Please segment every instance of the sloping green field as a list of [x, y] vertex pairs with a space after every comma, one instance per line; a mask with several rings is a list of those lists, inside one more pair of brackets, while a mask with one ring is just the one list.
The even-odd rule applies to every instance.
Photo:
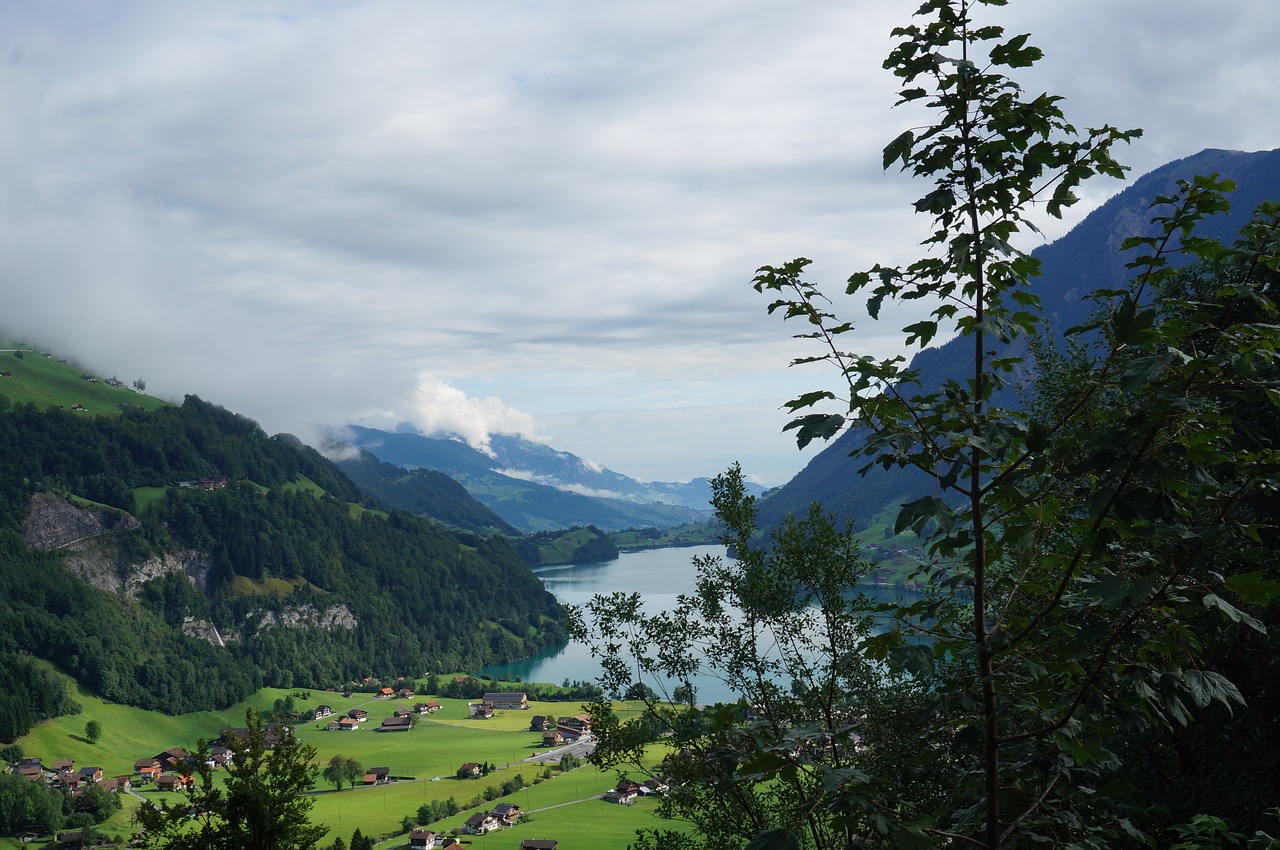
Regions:
[[[339, 834], [347, 841], [355, 828], [370, 836], [395, 836], [380, 847], [405, 843], [399, 826], [404, 816], [414, 817], [422, 804], [452, 798], [461, 807], [519, 773], [528, 783], [540, 778], [546, 766], [523, 761], [543, 749], [540, 733], [529, 731], [531, 716], [578, 714], [581, 708], [573, 702], [531, 703], [528, 711], [498, 710], [490, 720], [468, 720], [466, 700], [438, 699], [443, 709], [418, 721], [408, 733], [375, 732], [381, 720], [426, 698], [380, 700], [367, 693], [345, 698], [339, 693], [315, 691], [302, 700], [297, 690], [264, 689], [247, 701], [220, 712], [202, 712], [172, 717], [104, 702], [86, 693], [77, 694], [83, 713], [45, 722], [17, 742], [28, 756], [39, 756], [47, 762], [62, 758], [74, 758], [76, 767], [101, 766], [107, 777], [133, 774], [133, 762], [176, 746], [191, 749], [199, 738], [214, 739], [224, 727], [243, 725], [246, 707], [266, 712], [291, 695], [299, 712], [327, 703], [338, 716], [357, 706], [369, 712], [369, 719], [358, 732], [327, 731], [327, 719], [294, 727], [300, 739], [316, 747], [321, 766], [337, 753], [358, 760], [364, 768], [387, 767], [398, 780], [385, 786], [335, 789], [320, 779], [315, 796], [314, 821], [331, 827], [326, 844]], [[655, 824], [652, 801], [641, 800], [628, 808], [590, 799], [614, 786], [617, 777], [586, 766], [538, 783], [503, 799], [527, 810], [555, 807], [532, 815], [534, 820], [487, 836], [471, 836], [474, 847], [515, 847], [522, 838], [556, 838], [566, 850], [576, 847], [622, 850], [640, 826]], [[125, 796], [125, 809], [100, 828], [105, 835], [131, 834], [131, 812], [140, 803], [136, 796]], [[495, 765], [490, 776], [466, 780], [456, 778], [457, 767], [469, 761]], [[103, 730], [95, 745], [83, 736], [86, 722], [93, 719]], [[472, 810], [432, 826], [437, 829], [459, 827]], [[143, 798], [169, 797], [144, 786], [138, 790]], [[0, 837], [0, 847], [21, 847], [16, 841]]]
[[136, 378], [120, 378], [125, 386], [117, 387], [106, 383], [112, 376], [93, 376], [96, 380], [86, 380], [87, 373], [73, 365], [24, 346], [15, 352], [18, 345], [0, 340], [0, 373], [9, 372], [8, 376], [0, 377], [0, 395], [17, 404], [34, 403], [40, 410], [58, 406], [69, 409], [78, 404], [90, 415], [119, 415], [121, 405], [153, 410], [169, 403], [128, 388]]

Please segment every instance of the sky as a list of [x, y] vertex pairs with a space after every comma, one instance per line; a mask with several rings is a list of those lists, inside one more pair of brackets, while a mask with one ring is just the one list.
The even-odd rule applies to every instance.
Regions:
[[[682, 481], [718, 473], [736, 460], [760, 484], [783, 484], [814, 455], [783, 434], [786, 399], [839, 382], [824, 366], [787, 367], [807, 349], [749, 285], [757, 267], [810, 257], [812, 277], [837, 294], [851, 272], [915, 258], [927, 224], [910, 207], [928, 189], [881, 167], [881, 148], [920, 117], [893, 107], [896, 81], [880, 64], [916, 3], [899, 0], [698, 0], [601, 3], [596, 0], [100, 2], [44, 0], [0, 5], [0, 328], [173, 401], [192, 393], [312, 443], [347, 424], [455, 432], [482, 448], [489, 433], [520, 433], [640, 480]], [[980, 18], [1032, 36], [1046, 58], [1018, 78], [1028, 92], [1054, 91], [1077, 126], [1143, 127], [1145, 136], [1118, 154], [1135, 175], [1208, 147], [1244, 150], [1280, 148], [1280, 84], [1274, 69], [1280, 17], [1276, 0], [1017, 0]], [[877, 357], [900, 353], [901, 310], [879, 324], [859, 321], [857, 343]], [[1081, 204], [1043, 237], [1051, 239], [1123, 186], [1109, 179], [1086, 185]], [[859, 304], [837, 299], [839, 313], [859, 318]]]

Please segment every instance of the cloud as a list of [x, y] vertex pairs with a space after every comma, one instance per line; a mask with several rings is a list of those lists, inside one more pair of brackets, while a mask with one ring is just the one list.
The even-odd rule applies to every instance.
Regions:
[[[813, 278], [837, 294], [852, 271], [914, 259], [928, 228], [910, 212], [921, 189], [897, 172], [881, 173], [880, 147], [921, 116], [892, 107], [896, 84], [880, 64], [907, 12], [899, 2], [743, 0], [455, 4], [433, 0], [324, 3], [289, 0], [180, 5], [131, 0], [94, 6], [54, 1], [0, 4], [0, 54], [22, 59], [0, 66], [0, 278], [7, 301], [0, 325], [176, 401], [191, 392], [306, 440], [353, 421], [381, 421], [456, 431], [479, 447], [495, 431], [535, 435], [632, 476], [674, 481], [717, 472], [730, 459], [778, 484], [805, 462], [781, 431], [780, 404], [801, 392], [839, 383], [836, 374], [785, 368], [806, 350], [748, 285], [756, 267], [812, 256]], [[1272, 69], [1277, 22], [1272, 0], [1239, 0], [1229, 15], [1202, 0], [1169, 0], [1159, 15], [1100, 0], [1046, 0], [981, 11], [1044, 47], [1047, 58], [1024, 76], [1027, 89], [1064, 92], [1066, 115], [1079, 125], [1145, 126], [1147, 135], [1121, 155], [1138, 173], [1205, 147], [1261, 149], [1280, 139], [1280, 105]], [[876, 357], [895, 355], [905, 310], [877, 326], [863, 320], [861, 305], [837, 298], [836, 308], [858, 320], [858, 344]], [[1053, 235], [1120, 187], [1111, 181], [1086, 188], [1085, 201]]]
[[430, 376], [422, 376], [414, 393], [400, 415], [420, 432], [426, 434], [445, 433], [458, 435], [474, 448], [492, 456], [490, 441], [493, 434], [507, 434], [520, 436], [533, 441], [543, 441], [533, 416], [508, 406], [498, 397], [473, 398], [458, 389]]

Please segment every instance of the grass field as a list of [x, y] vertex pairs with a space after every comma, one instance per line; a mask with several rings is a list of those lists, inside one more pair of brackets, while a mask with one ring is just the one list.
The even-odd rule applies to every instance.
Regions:
[[[83, 377], [85, 373], [76, 366], [38, 352], [28, 346], [0, 341], [0, 372], [10, 372], [9, 377], [0, 377], [0, 395], [18, 404], [33, 403], [42, 410], [57, 406], [69, 409], [78, 403], [91, 415], [120, 415], [120, 404], [150, 410], [168, 405], [165, 401], [139, 393], [125, 387], [109, 386], [102, 377], [92, 383]], [[131, 384], [132, 380], [122, 379], [125, 384]], [[23, 349], [18, 357], [15, 348]]]
[[[523, 761], [543, 749], [540, 734], [528, 730], [533, 714], [561, 715], [579, 713], [574, 702], [531, 703], [528, 711], [498, 710], [490, 720], [469, 720], [465, 700], [438, 699], [443, 709], [419, 720], [411, 732], [381, 733], [373, 730], [397, 709], [427, 698], [380, 700], [367, 693], [345, 698], [338, 692], [311, 691], [309, 699], [298, 699], [298, 690], [265, 689], [244, 702], [220, 712], [202, 712], [173, 717], [103, 702], [90, 694], [79, 693], [82, 713], [45, 722], [17, 742], [28, 756], [74, 759], [76, 767], [100, 766], [106, 776], [132, 775], [134, 761], [179, 745], [191, 749], [199, 738], [212, 739], [228, 726], [243, 726], [246, 708], [267, 711], [292, 694], [299, 712], [327, 704], [339, 715], [359, 706], [370, 714], [364, 728], [354, 732], [327, 731], [327, 719], [294, 727], [300, 739], [316, 748], [319, 765], [338, 754], [358, 760], [364, 768], [387, 767], [396, 781], [385, 786], [335, 789], [321, 779], [314, 796], [313, 821], [330, 827], [329, 841], [340, 835], [347, 841], [356, 828], [371, 836], [393, 836], [379, 847], [403, 845], [400, 822], [430, 801], [454, 799], [461, 807], [519, 773], [528, 783], [541, 778], [545, 766]], [[468, 836], [476, 847], [516, 847], [522, 838], [556, 838], [564, 850], [577, 847], [622, 850], [641, 826], [656, 824], [650, 800], [626, 808], [591, 799], [614, 786], [617, 777], [586, 766], [563, 774], [553, 769], [553, 776], [503, 799], [527, 810], [556, 806], [533, 815], [534, 820], [487, 836]], [[100, 828], [105, 835], [130, 835], [133, 809], [140, 804], [137, 797], [125, 795], [125, 808]], [[457, 767], [468, 761], [493, 764], [497, 769], [487, 777], [470, 780], [456, 779]], [[84, 736], [85, 723], [92, 718], [102, 726], [101, 738], [93, 745]], [[469, 811], [432, 826], [437, 830], [457, 827], [473, 812]], [[174, 797], [143, 787], [138, 791], [144, 798]], [[19, 847], [17, 841], [0, 838], [0, 848]], [[636, 706], [618, 705], [623, 716]]]

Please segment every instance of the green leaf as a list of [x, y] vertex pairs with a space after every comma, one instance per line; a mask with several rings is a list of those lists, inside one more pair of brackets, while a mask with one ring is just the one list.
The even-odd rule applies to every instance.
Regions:
[[1202, 601], [1204, 606], [1209, 609], [1217, 609], [1232, 622], [1242, 623], [1263, 634], [1267, 632], [1266, 627], [1257, 619], [1238, 609], [1215, 594], [1210, 593], [1205, 595]]
[[782, 431], [793, 430], [797, 431], [796, 438], [799, 448], [803, 448], [810, 444], [814, 439], [828, 440], [839, 432], [845, 421], [844, 417], [838, 414], [810, 414], [791, 421], [785, 426]]
[[800, 844], [795, 835], [790, 831], [784, 828], [772, 828], [760, 831], [744, 850], [799, 850]]
[[883, 149], [883, 167], [886, 171], [895, 161], [901, 160], [903, 167], [907, 166], [914, 141], [914, 135], [912, 131], [908, 130], [899, 135]]
[[1239, 597], [1244, 604], [1261, 605], [1267, 605], [1274, 599], [1280, 596], [1280, 582], [1266, 579], [1261, 570], [1245, 574], [1230, 576], [1223, 580], [1224, 587]]

